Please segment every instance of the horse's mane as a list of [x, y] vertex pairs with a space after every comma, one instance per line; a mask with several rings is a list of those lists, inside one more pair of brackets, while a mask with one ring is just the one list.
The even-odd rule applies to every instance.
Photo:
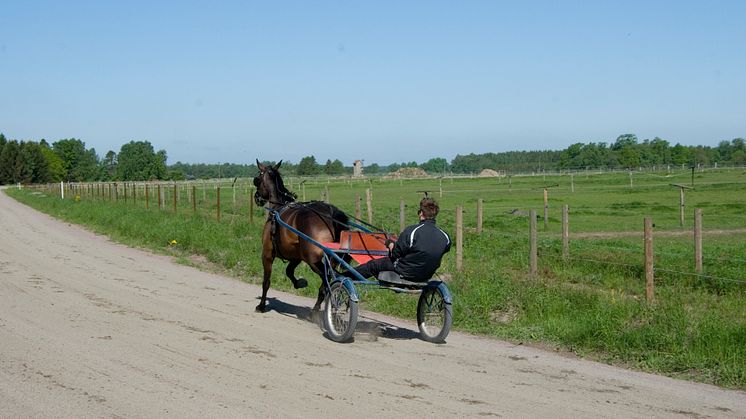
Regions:
[[297, 198], [297, 194], [289, 190], [285, 185], [281, 175], [278, 170], [270, 170], [270, 174], [274, 177], [276, 189], [278, 194], [287, 202], [294, 202]]

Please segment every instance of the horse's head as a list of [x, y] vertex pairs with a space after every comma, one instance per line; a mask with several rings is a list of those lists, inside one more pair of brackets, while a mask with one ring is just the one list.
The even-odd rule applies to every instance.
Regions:
[[260, 172], [253, 180], [256, 190], [253, 198], [258, 206], [263, 206], [268, 203], [275, 205], [282, 205], [295, 200], [296, 196], [285, 187], [281, 176], [279, 170], [282, 160], [273, 166], [263, 164], [257, 160], [257, 166]]

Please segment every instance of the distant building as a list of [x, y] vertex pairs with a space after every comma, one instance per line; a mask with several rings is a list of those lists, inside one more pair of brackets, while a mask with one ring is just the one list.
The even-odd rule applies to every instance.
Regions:
[[363, 165], [361, 160], [357, 160], [354, 162], [353, 169], [353, 177], [359, 177], [363, 176]]

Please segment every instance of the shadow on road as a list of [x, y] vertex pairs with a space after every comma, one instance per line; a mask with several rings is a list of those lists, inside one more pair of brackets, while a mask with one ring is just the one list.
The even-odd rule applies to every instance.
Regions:
[[[375, 341], [379, 338], [400, 340], [407, 339], [419, 339], [420, 335], [418, 331], [400, 327], [381, 321], [368, 318], [363, 316], [359, 316], [356, 328], [355, 335], [358, 339], [363, 340]], [[269, 311], [274, 311], [285, 316], [291, 317], [311, 323], [323, 330], [322, 319], [323, 311], [314, 311], [309, 307], [299, 306], [287, 303], [272, 297], [268, 297], [267, 300]]]

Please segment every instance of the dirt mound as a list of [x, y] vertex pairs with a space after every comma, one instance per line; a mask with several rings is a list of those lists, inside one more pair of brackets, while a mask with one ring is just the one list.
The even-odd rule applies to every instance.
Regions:
[[423, 169], [414, 167], [404, 167], [406, 168], [401, 168], [395, 172], [390, 173], [385, 177], [389, 178], [422, 178], [431, 177]]
[[502, 176], [500, 173], [494, 170], [490, 169], [484, 169], [479, 173], [478, 177], [498, 177]]

